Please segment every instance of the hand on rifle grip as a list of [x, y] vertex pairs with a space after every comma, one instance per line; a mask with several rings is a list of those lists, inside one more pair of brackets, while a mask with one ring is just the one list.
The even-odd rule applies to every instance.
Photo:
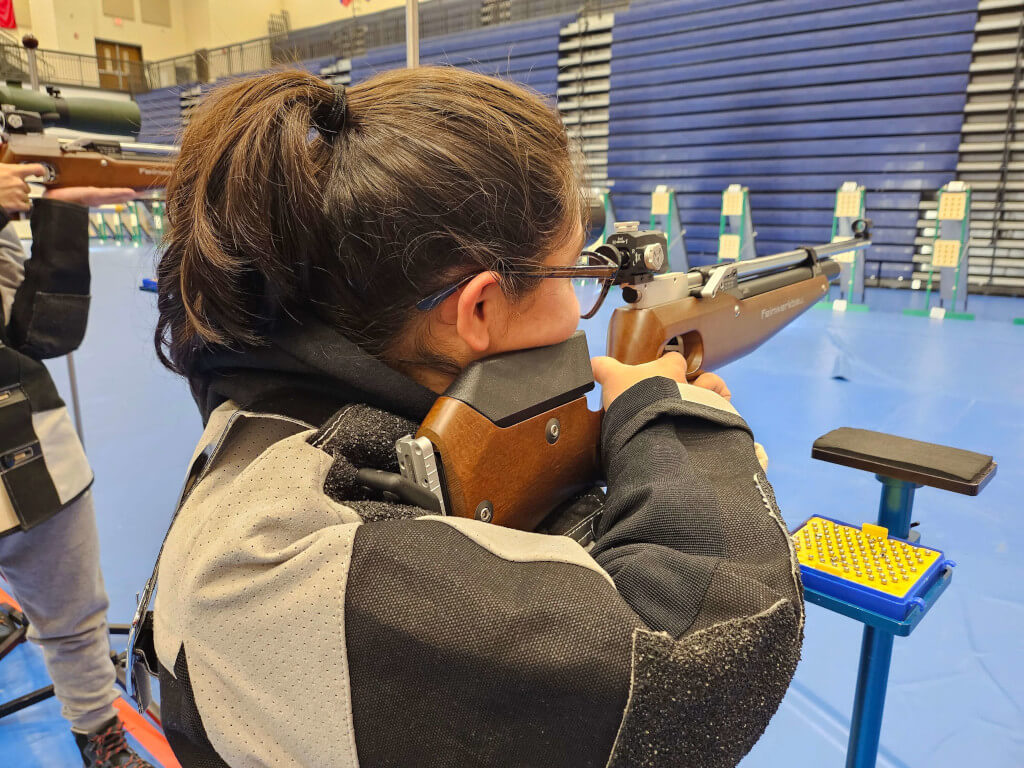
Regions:
[[595, 381], [602, 386], [602, 405], [606, 411], [614, 400], [635, 384], [646, 379], [660, 376], [669, 378], [681, 383], [686, 383], [687, 362], [684, 357], [676, 352], [669, 352], [657, 360], [639, 365], [626, 365], [610, 357], [592, 357], [592, 365]]
[[[670, 378], [680, 383], [688, 383], [686, 359], [677, 352], [669, 352], [653, 362], [633, 366], [623, 364], [611, 357], [594, 357], [592, 361], [595, 381], [602, 386], [602, 404], [605, 411], [615, 399], [635, 384], [645, 379], [658, 376]], [[722, 378], [714, 373], [698, 372], [692, 384], [715, 392], [727, 400], [731, 400], [731, 392]]]

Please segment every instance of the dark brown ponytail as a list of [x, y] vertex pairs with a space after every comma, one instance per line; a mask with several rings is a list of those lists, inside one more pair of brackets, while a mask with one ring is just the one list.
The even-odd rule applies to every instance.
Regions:
[[[416, 301], [455, 279], [482, 269], [503, 272], [539, 262], [566, 237], [582, 209], [578, 176], [558, 114], [536, 94], [511, 83], [453, 68], [424, 68], [384, 73], [343, 93], [307, 73], [292, 70], [239, 81], [211, 92], [187, 128], [168, 191], [168, 235], [158, 271], [160, 316], [156, 336], [158, 354], [167, 366], [188, 376], [205, 350], [219, 347], [243, 350], [265, 343], [279, 323], [313, 317], [330, 324], [372, 354], [384, 357], [400, 333], [408, 327]], [[530, 284], [507, 278], [507, 290], [524, 291]]]

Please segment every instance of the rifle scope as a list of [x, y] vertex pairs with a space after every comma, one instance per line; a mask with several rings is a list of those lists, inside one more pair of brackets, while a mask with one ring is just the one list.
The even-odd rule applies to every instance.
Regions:
[[58, 127], [85, 132], [131, 136], [137, 136], [141, 126], [141, 115], [138, 105], [133, 101], [122, 101], [83, 97], [56, 97], [26, 89], [0, 86], [0, 105], [9, 105], [18, 111], [38, 113], [45, 127]]

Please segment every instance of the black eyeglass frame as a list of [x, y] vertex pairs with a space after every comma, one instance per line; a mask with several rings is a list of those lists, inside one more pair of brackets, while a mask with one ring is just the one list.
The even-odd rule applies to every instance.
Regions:
[[[543, 279], [562, 279], [589, 278], [602, 280], [601, 292], [592, 309], [587, 314], [581, 314], [581, 319], [589, 319], [595, 315], [602, 305], [620, 269], [608, 256], [584, 249], [580, 255], [598, 258], [608, 263], [604, 265], [584, 265], [564, 267], [540, 267], [536, 269], [508, 271], [496, 274], [527, 276]], [[474, 273], [447, 287], [433, 293], [419, 301], [415, 306], [418, 311], [430, 311], [438, 306], [479, 273]]]

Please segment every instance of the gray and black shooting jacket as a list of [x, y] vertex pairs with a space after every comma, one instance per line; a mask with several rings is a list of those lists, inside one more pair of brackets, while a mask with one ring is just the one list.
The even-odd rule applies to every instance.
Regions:
[[90, 487], [93, 476], [75, 428], [47, 370], [40, 360], [67, 354], [78, 347], [84, 336], [88, 314], [90, 281], [87, 207], [43, 198], [34, 204], [31, 219], [33, 238], [31, 258], [27, 257], [8, 217], [0, 210], [0, 419], [0, 535], [29, 529], [51, 518]]
[[194, 456], [193, 480], [163, 549], [154, 614], [163, 726], [183, 766], [329, 766], [333, 768], [623, 768], [627, 766], [713, 768], [735, 765], [762, 735], [787, 689], [799, 658], [804, 618], [798, 567], [771, 487], [757, 460], [749, 427], [730, 404], [713, 393], [658, 377], [639, 383], [613, 403], [605, 416], [601, 446], [608, 492], [589, 548], [566, 536], [517, 531], [469, 519], [439, 516], [383, 498], [356, 481], [360, 467], [398, 471], [393, 445], [423, 418], [434, 396], [321, 327], [279, 334], [271, 350], [247, 356], [224, 354], [191, 380], [208, 425]]

